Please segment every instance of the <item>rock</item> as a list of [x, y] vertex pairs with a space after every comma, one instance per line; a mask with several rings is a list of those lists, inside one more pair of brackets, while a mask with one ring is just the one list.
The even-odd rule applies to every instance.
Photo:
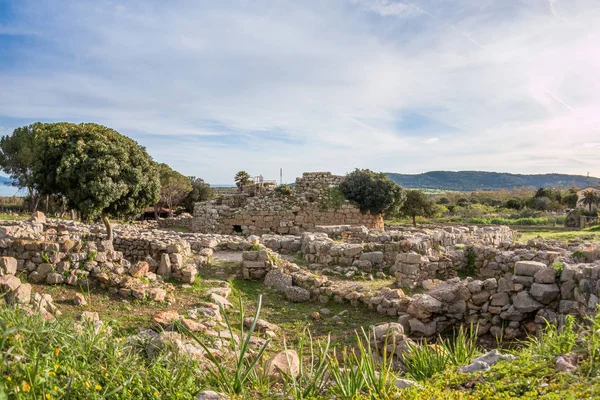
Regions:
[[51, 284], [60, 284], [64, 282], [64, 276], [58, 273], [51, 273], [46, 276], [46, 283]]
[[167, 294], [166, 290], [159, 288], [153, 287], [155, 288], [149, 288], [147, 292], [148, 298], [154, 301], [160, 302], [165, 301], [166, 295]]
[[215, 391], [205, 390], [207, 391], [202, 391], [197, 395], [196, 400], [228, 400], [229, 396], [226, 395], [221, 393], [213, 392]]
[[557, 298], [560, 293], [559, 287], [555, 283], [549, 284], [534, 283], [531, 288], [530, 291], [531, 296], [540, 302], [544, 304], [549, 304]]
[[17, 272], [17, 267], [18, 263], [16, 259], [12, 257], [0, 257], [0, 276], [7, 275], [15, 275]]
[[412, 300], [408, 308], [407, 312], [414, 317], [420, 319], [426, 319], [430, 317], [433, 313], [437, 313], [441, 312], [442, 307], [442, 303], [438, 300], [427, 294], [418, 294], [413, 296]]
[[318, 320], [322, 318], [321, 317], [320, 313], [315, 311], [311, 314], [311, 318], [314, 320]]
[[363, 253], [361, 253], [359, 260], [362, 261], [368, 261], [373, 264], [379, 264], [383, 263], [384, 257], [384, 256], [383, 252], [379, 251]]
[[129, 270], [129, 274], [133, 277], [138, 278], [144, 277], [149, 271], [150, 267], [149, 263], [145, 261], [138, 261], [136, 264], [131, 266]]
[[547, 284], [555, 283], [556, 279], [556, 270], [553, 268], [544, 268], [537, 271], [534, 277], [534, 280], [536, 283]]
[[84, 296], [80, 293], [75, 293], [73, 300], [73, 304], [77, 306], [83, 306], [87, 305], [87, 302]]
[[168, 310], [166, 311], [160, 311], [153, 316], [152, 321], [156, 325], [160, 326], [164, 328], [172, 324], [177, 321], [179, 321], [183, 318], [177, 311], [173, 310]]
[[281, 373], [294, 377], [298, 376], [300, 369], [298, 353], [294, 350], [286, 350], [276, 354], [273, 358], [268, 361], [267, 362], [265, 367], [268, 377], [280, 380], [282, 379]]
[[161, 259], [160, 264], [156, 273], [164, 278], [166, 278], [170, 277], [172, 271], [171, 270], [171, 263], [169, 255], [166, 253], [161, 254]]
[[291, 286], [286, 288], [284, 293], [286, 298], [290, 301], [295, 302], [305, 302], [310, 300], [310, 292], [303, 288], [296, 286]]
[[556, 370], [560, 372], [564, 372], [571, 373], [576, 371], [577, 367], [566, 360], [563, 356], [559, 356], [556, 360], [555, 365]]
[[32, 288], [29, 283], [23, 283], [14, 290], [9, 292], [6, 297], [7, 301], [11, 304], [29, 304], [31, 300], [31, 294]]
[[515, 270], [515, 275], [529, 276], [533, 277], [540, 270], [548, 267], [543, 263], [534, 261], [518, 261], [515, 264], [514, 272]]
[[282, 292], [286, 290], [287, 288], [292, 286], [292, 276], [283, 272], [278, 269], [273, 269], [267, 273], [264, 280], [264, 285], [272, 288], [278, 291]]
[[481, 361], [474, 361], [474, 362], [466, 366], [462, 367], [458, 370], [463, 373], [473, 373], [473, 372], [489, 370], [490, 366], [486, 363]]
[[436, 329], [437, 327], [435, 321], [430, 321], [432, 322], [424, 323], [418, 319], [414, 318], [408, 321], [411, 329], [411, 333], [416, 334], [427, 337], [432, 336], [436, 333]]
[[561, 300], [559, 303], [559, 313], [564, 314], [577, 314], [579, 310], [579, 306], [578, 302], [569, 300]]
[[221, 306], [224, 309], [228, 309], [233, 307], [232, 303], [228, 301], [225, 297], [223, 297], [215, 293], [211, 293], [210, 296], [210, 301], [214, 303]]
[[[268, 331], [271, 331], [276, 332], [280, 330], [280, 327], [276, 325], [262, 319], [258, 319], [256, 323], [255, 330], [259, 332], [264, 333]], [[251, 326], [254, 321], [254, 318], [250, 317], [246, 318], [244, 318], [243, 323], [245, 328], [250, 329]]]
[[385, 341], [387, 335], [389, 343], [395, 336], [399, 334], [401, 335], [404, 334], [404, 327], [399, 323], [390, 322], [392, 323], [383, 323], [376, 325], [373, 329], [373, 333], [377, 341]]
[[411, 380], [398, 378], [395, 383], [396, 388], [401, 389], [405, 389], [413, 386], [417, 383]]
[[507, 360], [513, 360], [517, 358], [513, 355], [507, 354], [506, 355], [502, 354], [497, 350], [493, 350], [473, 360], [473, 363], [478, 362], [483, 362], [490, 366], [495, 365], [498, 361]]
[[190, 331], [193, 332], [203, 332], [207, 330], [206, 326], [193, 320], [185, 318], [184, 317], [181, 321], [182, 325]]
[[522, 291], [512, 296], [512, 302], [517, 311], [523, 313], [527, 313], [539, 310], [539, 309], [543, 308], [543, 304], [542, 304], [537, 301], [532, 297], [525, 291]]

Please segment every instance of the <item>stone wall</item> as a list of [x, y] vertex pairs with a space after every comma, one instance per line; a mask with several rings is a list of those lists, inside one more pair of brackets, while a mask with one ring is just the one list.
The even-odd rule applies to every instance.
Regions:
[[318, 189], [339, 186], [346, 176], [333, 175], [329, 172], [305, 172], [302, 177], [296, 178], [294, 189], [297, 193], [301, 193], [311, 189], [317, 188]]
[[250, 198], [242, 207], [232, 207], [215, 201], [196, 203], [192, 227], [193, 232], [211, 233], [257, 235], [270, 233], [287, 234], [298, 234], [302, 232], [314, 230], [315, 226], [326, 224], [337, 224], [362, 225], [370, 228], [383, 229], [383, 219], [381, 215], [363, 214], [359, 209], [348, 202], [346, 202], [337, 209], [324, 209], [320, 204], [307, 202], [293, 204], [276, 198], [269, 197], [267, 198]]
[[281, 234], [297, 234], [307, 231], [313, 231], [317, 225], [354, 225], [383, 230], [384, 226], [382, 215], [362, 214], [359, 209], [349, 202], [339, 203], [330, 199], [330, 188], [339, 184], [345, 178], [326, 172], [306, 173], [302, 177], [297, 179], [296, 184], [291, 193], [285, 195], [274, 191], [258, 196], [252, 196], [246, 193], [240, 193], [224, 196], [216, 200], [196, 204], [191, 228], [193, 232], [231, 234], [258, 235], [270, 233]]
[[192, 216], [188, 214], [188, 215], [171, 218], [162, 218], [157, 221], [157, 226], [162, 229], [177, 228], [183, 228], [191, 231], [192, 227], [192, 220], [193, 220]]

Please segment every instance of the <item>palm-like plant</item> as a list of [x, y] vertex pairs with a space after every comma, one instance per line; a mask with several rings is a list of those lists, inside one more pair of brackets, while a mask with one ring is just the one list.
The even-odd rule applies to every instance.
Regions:
[[235, 176], [234, 180], [235, 180], [236, 185], [238, 188], [238, 190], [242, 191], [243, 187], [247, 185], [249, 183], [250, 179], [250, 175], [245, 171], [239, 171]]
[[591, 211], [593, 205], [597, 205], [600, 201], [600, 197], [595, 191], [589, 190], [583, 193], [583, 197], [581, 201], [583, 205], [587, 205], [589, 207], [589, 211]]

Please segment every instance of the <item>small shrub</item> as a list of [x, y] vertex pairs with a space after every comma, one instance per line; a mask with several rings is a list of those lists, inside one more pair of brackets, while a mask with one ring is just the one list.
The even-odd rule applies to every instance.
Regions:
[[572, 256], [575, 261], [581, 262], [585, 260], [585, 254], [584, 256], [583, 250], [579, 249], [572, 253]]
[[449, 362], [448, 356], [443, 348], [438, 346], [429, 346], [426, 340], [422, 345], [409, 345], [409, 350], [405, 355], [403, 360], [406, 374], [412, 378], [419, 381], [423, 381], [445, 370], [446, 367]]
[[274, 189], [274, 190], [277, 195], [281, 197], [287, 197], [290, 195], [291, 195], [293, 189], [292, 188], [289, 184], [283, 184], [278, 186]]
[[562, 273], [564, 269], [564, 263], [558, 260], [555, 260], [552, 265], [556, 272], [556, 276], [559, 277]]
[[261, 248], [259, 244], [255, 244], [251, 245], [248, 249], [248, 251], [259, 251]]

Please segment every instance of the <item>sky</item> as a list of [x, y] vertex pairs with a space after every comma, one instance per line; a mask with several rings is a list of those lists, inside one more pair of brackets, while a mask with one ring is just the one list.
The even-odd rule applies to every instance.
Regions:
[[229, 184], [238, 170], [276, 180], [282, 167], [284, 181], [291, 182], [304, 171], [331, 171], [340, 175], [357, 168], [400, 173], [418, 173], [434, 170], [477, 170], [522, 173], [564, 173], [600, 175], [600, 0], [254, 0], [93, 0], [0, 0], [0, 135], [10, 134], [14, 128], [38, 121], [97, 122], [135, 139], [158, 161], [167, 163], [183, 174], [201, 177], [211, 184]]

